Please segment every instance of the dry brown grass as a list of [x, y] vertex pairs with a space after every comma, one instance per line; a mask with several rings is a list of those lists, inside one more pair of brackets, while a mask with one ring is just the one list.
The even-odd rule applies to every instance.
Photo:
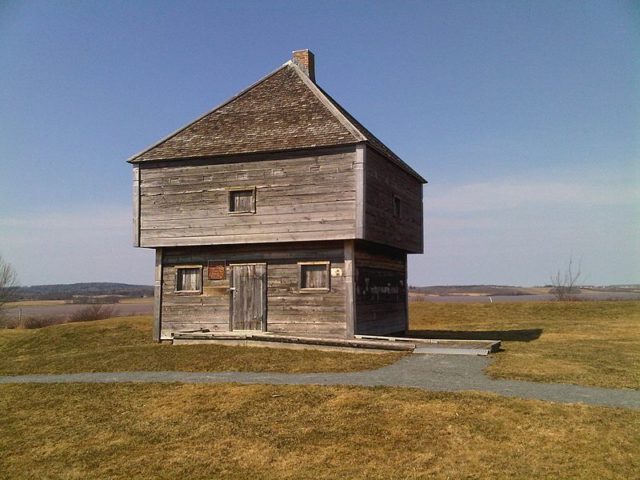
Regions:
[[115, 478], [262, 479], [319, 479], [516, 478], [523, 479], [546, 478], [598, 479], [636, 478], [640, 467], [640, 411], [509, 399], [491, 395], [430, 393], [407, 389], [330, 387], [203, 385], [71, 385], [0, 385], [0, 452], [0, 470], [4, 479], [58, 478], [71, 479]]
[[151, 339], [151, 317], [125, 317], [89, 322], [58, 325], [36, 330], [0, 330], [0, 374], [13, 375], [36, 373], [102, 372], [123, 371], [196, 371], [317, 372], [344, 372], [378, 368], [396, 362], [402, 355], [397, 353], [379, 354], [328, 352], [313, 350], [295, 350], [207, 345], [184, 345], [176, 346], [154, 343]]
[[595, 302], [547, 302], [484, 304], [453, 304], [418, 302], [410, 304], [411, 329], [429, 337], [470, 338], [495, 338], [503, 340], [502, 347], [504, 351], [494, 355], [494, 360], [487, 372], [494, 377], [547, 382], [560, 382], [603, 387], [640, 389], [640, 301], [599, 301]]
[[69, 315], [69, 322], [72, 323], [88, 321], [102, 320], [117, 316], [117, 308], [112, 305], [98, 304], [93, 304], [91, 305], [87, 305]]
[[64, 300], [25, 300], [21, 301], [11, 302], [5, 304], [5, 308], [31, 307], [40, 306], [50, 306], [63, 305], [67, 302]]
[[135, 297], [133, 298], [124, 298], [120, 299], [120, 304], [149, 304], [153, 303], [153, 297]]

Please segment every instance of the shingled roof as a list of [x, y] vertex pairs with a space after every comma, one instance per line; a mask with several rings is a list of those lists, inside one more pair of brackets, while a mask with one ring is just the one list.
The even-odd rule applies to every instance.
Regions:
[[307, 72], [296, 61], [290, 61], [221, 105], [152, 146], [128, 159], [131, 163], [255, 153], [307, 149], [311, 148], [350, 145], [365, 142], [421, 181], [426, 182], [422, 177], [404, 162], [312, 81], [313, 75]]

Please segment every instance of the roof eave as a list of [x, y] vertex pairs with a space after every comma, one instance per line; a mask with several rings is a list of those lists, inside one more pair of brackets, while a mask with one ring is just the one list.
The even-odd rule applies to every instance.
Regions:
[[319, 150], [343, 149], [348, 149], [362, 143], [354, 141], [354, 142], [321, 145], [299, 148], [264, 150], [258, 150], [236, 153], [205, 155], [182, 156], [172, 157], [153, 158], [140, 160], [127, 160], [128, 163], [135, 164], [157, 163], [188, 160], [204, 160], [223, 159], [228, 158], [254, 156], [263, 154], [268, 155], [281, 153], [286, 154], [292, 154], [298, 152], [302, 153], [307, 152], [316, 152]]

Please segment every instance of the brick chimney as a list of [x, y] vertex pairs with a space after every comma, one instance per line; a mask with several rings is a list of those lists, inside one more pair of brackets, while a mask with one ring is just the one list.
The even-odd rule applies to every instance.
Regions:
[[303, 50], [292, 51], [292, 61], [302, 69], [307, 75], [311, 80], [315, 82], [315, 66], [314, 55], [308, 48]]

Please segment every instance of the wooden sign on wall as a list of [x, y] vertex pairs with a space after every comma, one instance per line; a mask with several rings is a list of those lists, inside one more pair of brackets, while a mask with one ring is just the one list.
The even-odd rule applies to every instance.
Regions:
[[208, 280], [224, 280], [226, 277], [226, 273], [225, 262], [213, 262], [208, 265]]

